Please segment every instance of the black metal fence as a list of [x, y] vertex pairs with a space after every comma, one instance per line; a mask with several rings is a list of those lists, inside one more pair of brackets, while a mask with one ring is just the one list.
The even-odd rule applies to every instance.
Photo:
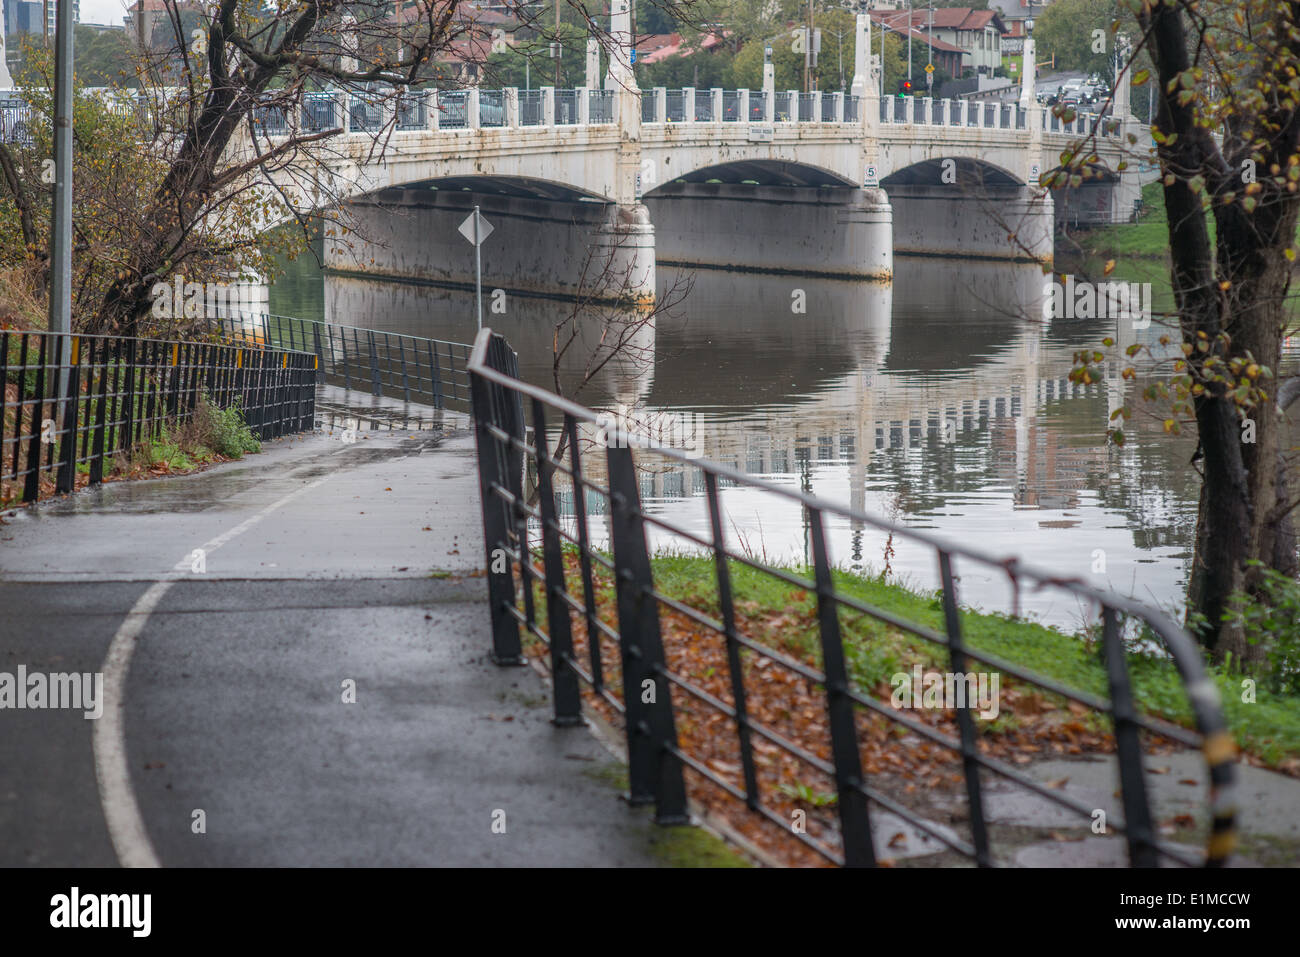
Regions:
[[[665, 448], [633, 454], [637, 439], [611, 428], [592, 411], [518, 380], [516, 358], [502, 337], [481, 331], [469, 362], [477, 444], [495, 661], [518, 664], [522, 655], [520, 625], [549, 646], [557, 724], [582, 722], [581, 682], [594, 692], [593, 703], [622, 716], [627, 742], [631, 801], [654, 804], [661, 823], [687, 820], [686, 770], [702, 790], [717, 789], [835, 864], [875, 865], [882, 849], [872, 839], [871, 818], [881, 807], [958, 854], [986, 867], [994, 861], [985, 807], [986, 779], [993, 776], [1092, 822], [1095, 808], [991, 754], [970, 700], [955, 708], [955, 735], [895, 709], [852, 683], [841, 628], [844, 616], [856, 614], [934, 645], [956, 675], [980, 664], [1015, 682], [1059, 698], [1112, 728], [1123, 814], [1109, 815], [1108, 828], [1124, 834], [1130, 864], [1149, 867], [1167, 859], [1187, 865], [1225, 863], [1234, 845], [1234, 743], [1225, 726], [1217, 695], [1191, 637], [1162, 615], [1131, 601], [992, 556]], [[958, 604], [957, 562], [1007, 575], [1017, 587], [1057, 589], [1099, 612], [1108, 696], [1084, 692], [967, 645]], [[942, 631], [868, 603], [836, 586], [823, 523], [827, 515], [848, 519], [933, 550], [941, 584]], [[969, 837], [928, 820], [863, 771], [864, 728], [880, 717], [914, 736], [912, 747], [938, 747], [960, 762]], [[1201, 749], [1209, 770], [1211, 821], [1205, 852], [1159, 839], [1143, 764], [1151, 742], [1162, 739], [1173, 747]], [[720, 488], [748, 488], [795, 502], [804, 510], [812, 555], [811, 578], [764, 563], [726, 543]], [[746, 634], [739, 625], [731, 570], [743, 566], [816, 596], [816, 668]], [[1190, 704], [1194, 730], [1140, 712], [1135, 702], [1125, 628], [1135, 623], [1163, 647], [1175, 664]], [[647, 455], [696, 470], [707, 509], [707, 535], [671, 523], [641, 507], [638, 471]], [[647, 529], [713, 556], [717, 615], [691, 606], [657, 589], [647, 545]], [[775, 751], [833, 787], [839, 823], [814, 838], [773, 808], [776, 789], [768, 755]], [[711, 692], [667, 663], [660, 609], [721, 639], [726, 651], [727, 691]], [[760, 691], [767, 694], [779, 669], [824, 695], [820, 741], [803, 740], [747, 707]], [[678, 720], [707, 721], [702, 712], [723, 721], [708, 725], [730, 741], [739, 760], [725, 772], [679, 745]], [[594, 546], [588, 520], [593, 508], [607, 524], [612, 557]], [[606, 436], [584, 449], [580, 432], [595, 424]], [[530, 534], [540, 534], [541, 569], [536, 568]], [[575, 621], [586, 644], [586, 655], [575, 650]]]
[[36, 500], [53, 482], [53, 492], [71, 492], [80, 471], [92, 486], [103, 482], [106, 461], [159, 437], [163, 429], [189, 421], [203, 397], [218, 409], [239, 408], [251, 432], [262, 440], [313, 428], [316, 359], [305, 352], [212, 343], [37, 332], [1, 331], [0, 336], [0, 380], [4, 388], [0, 412], [0, 499], [9, 499]]
[[427, 404], [435, 408], [466, 412], [470, 409], [468, 369], [469, 345], [300, 318], [259, 313], [213, 320], [223, 338], [314, 354], [322, 381], [351, 389]]

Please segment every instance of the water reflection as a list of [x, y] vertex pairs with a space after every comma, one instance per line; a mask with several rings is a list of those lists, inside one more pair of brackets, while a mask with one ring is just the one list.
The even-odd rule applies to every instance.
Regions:
[[[1121, 347], [1136, 340], [1154, 344], [1162, 329], [1133, 330], [1131, 321], [1040, 322], [1043, 276], [1036, 266], [897, 258], [893, 286], [700, 270], [682, 307], [637, 330], [635, 348], [602, 365], [577, 396], [586, 405], [688, 414], [699, 431], [703, 456], [759, 476], [999, 554], [1010, 556], [1171, 609], [1180, 602], [1195, 511], [1197, 480], [1189, 465], [1194, 443], [1164, 434], [1157, 420], [1138, 412], [1127, 426], [1129, 441], [1122, 450], [1104, 443], [1111, 412], [1142, 386], [1122, 379], [1119, 365], [1106, 366], [1103, 380], [1086, 387], [1067, 381], [1075, 350], [1115, 335]], [[473, 291], [329, 276], [323, 280], [326, 319], [461, 342], [473, 339]], [[570, 326], [571, 303], [509, 296], [503, 312], [484, 317], [518, 349], [523, 378], [553, 389], [555, 330], [576, 328], [579, 338], [558, 366], [559, 385], [570, 394], [591, 370], [603, 327], [597, 320]], [[776, 561], [805, 561], [809, 552], [803, 510], [758, 491], [735, 487], [722, 492], [730, 540]], [[641, 488], [647, 504], [707, 537], [701, 474], [687, 465], [647, 470]], [[862, 570], [880, 571], [890, 542], [876, 530], [828, 517], [829, 544], [836, 562]], [[934, 587], [938, 575], [931, 551], [894, 540], [889, 569], [919, 587]], [[1009, 608], [1012, 598], [1006, 579], [957, 568], [964, 600], [988, 608]], [[1058, 596], [1023, 595], [1019, 607], [1054, 623], [1076, 627], [1086, 612]], [[272, 290], [274, 310], [291, 314], [310, 308]], [[665, 288], [683, 279], [681, 271], [659, 267]], [[602, 515], [603, 501], [588, 496], [589, 513]]]

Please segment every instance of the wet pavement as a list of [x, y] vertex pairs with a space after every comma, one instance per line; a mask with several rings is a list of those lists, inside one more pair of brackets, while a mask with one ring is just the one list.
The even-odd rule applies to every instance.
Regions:
[[264, 452], [196, 474], [108, 485], [3, 516], [0, 537], [0, 672], [104, 672], [105, 709], [98, 722], [69, 709], [0, 711], [0, 866], [227, 865], [655, 865], [655, 829], [643, 813], [627, 809], [599, 773], [611, 755], [584, 729], [555, 729], [548, 721], [546, 688], [530, 669], [498, 669], [485, 657], [490, 641], [480, 564], [481, 539], [472, 440], [465, 431], [403, 431], [410, 418], [341, 407], [342, 418], [366, 418], [370, 426], [325, 421], [319, 433], [266, 443]]

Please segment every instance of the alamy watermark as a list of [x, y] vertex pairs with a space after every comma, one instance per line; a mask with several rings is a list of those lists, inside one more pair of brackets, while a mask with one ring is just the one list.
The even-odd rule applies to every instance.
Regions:
[[1065, 275], [1063, 283], [1054, 279], [1045, 283], [1043, 289], [1042, 319], [1046, 320], [1108, 318], [1132, 321], [1134, 329], [1144, 329], [1150, 325], [1152, 314], [1152, 283], [1105, 282], [1097, 283], [1075, 280], [1074, 275]]
[[609, 447], [623, 447], [634, 445], [679, 451], [692, 458], [704, 455], [702, 418], [699, 414], [636, 409], [620, 403], [614, 411], [605, 411], [598, 414], [595, 439], [598, 445]]
[[259, 288], [249, 283], [187, 282], [178, 273], [171, 282], [157, 282], [151, 289], [152, 313], [155, 318], [225, 318], [259, 311], [264, 304], [257, 296]]
[[943, 709], [976, 708], [980, 717], [989, 720], [996, 719], [1000, 710], [1000, 674], [996, 672], [959, 673], [924, 672], [919, 664], [913, 667], [911, 674], [900, 672], [893, 675], [890, 682], [894, 689], [890, 703], [896, 709]]
[[83, 892], [74, 885], [67, 894], [56, 894], [50, 898], [51, 913], [49, 920], [51, 928], [92, 928], [129, 929], [136, 938], [148, 937], [151, 932], [151, 893], [96, 894]]
[[103, 673], [55, 673], [29, 672], [25, 665], [19, 665], [16, 673], [0, 672], [0, 710], [9, 709], [21, 710], [60, 709], [83, 710], [83, 718], [90, 720], [100, 719], [103, 712]]

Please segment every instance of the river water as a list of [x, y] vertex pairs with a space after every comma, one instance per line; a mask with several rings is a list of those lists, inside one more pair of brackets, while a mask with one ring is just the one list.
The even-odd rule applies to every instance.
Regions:
[[[659, 267], [660, 299], [684, 296], [574, 393], [591, 368], [602, 317], [572, 323], [573, 303], [524, 297], [489, 298], [485, 323], [506, 336], [518, 353], [524, 379], [552, 388], [555, 327], [580, 333], [561, 364], [560, 387], [586, 405], [663, 423], [668, 412], [705, 458], [998, 555], [1012, 557], [1177, 612], [1187, 577], [1198, 487], [1191, 438], [1166, 434], [1154, 409], [1140, 399], [1141, 383], [1124, 382], [1114, 362], [1105, 381], [1086, 388], [1067, 382], [1076, 350], [1098, 348], [1105, 336], [1154, 344], [1164, 330], [1159, 321], [1139, 331], [1127, 320], [1040, 321], [1043, 276], [1036, 266], [898, 257], [892, 285]], [[462, 342], [472, 342], [475, 330], [473, 291], [323, 274], [306, 255], [271, 287], [271, 312]], [[730, 542], [775, 562], [803, 563], [812, 557], [803, 510], [794, 502], [739, 487], [722, 491]], [[935, 552], [827, 515], [828, 544], [836, 564], [875, 574], [883, 569], [916, 588], [937, 585]], [[708, 538], [702, 483], [695, 469], [671, 469], [642, 476], [642, 496], [649, 506]], [[1012, 597], [1005, 576], [958, 562], [962, 602], [991, 610], [1011, 610]], [[1073, 631], [1089, 618], [1089, 611], [1059, 592], [1019, 595], [1019, 611]], [[1135, 407], [1123, 449], [1104, 440], [1111, 412], [1126, 397]], [[602, 503], [587, 496], [589, 510], [600, 513]]]

